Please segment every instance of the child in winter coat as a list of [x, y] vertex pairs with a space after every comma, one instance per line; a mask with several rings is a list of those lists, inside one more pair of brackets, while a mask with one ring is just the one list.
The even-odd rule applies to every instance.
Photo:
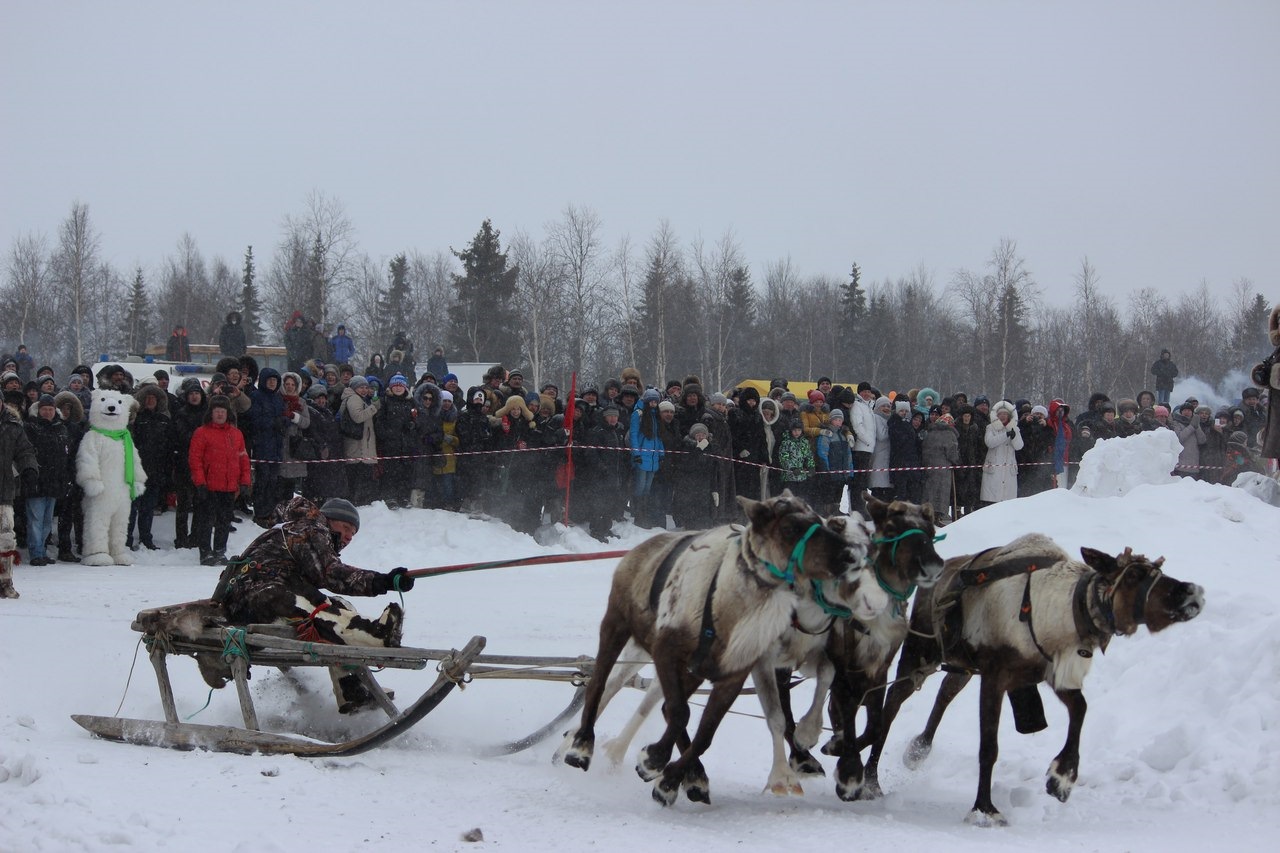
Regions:
[[250, 465], [242, 434], [237, 427], [229, 398], [216, 394], [211, 400], [206, 422], [193, 435], [188, 453], [188, 461], [193, 484], [197, 494], [192, 537], [199, 548], [202, 565], [220, 565], [226, 562], [225, 549], [231, 526], [233, 505], [237, 492], [247, 493], [251, 486]]
[[782, 469], [782, 487], [807, 500], [811, 500], [809, 480], [816, 467], [812, 445], [804, 434], [804, 423], [797, 417], [791, 421], [778, 449], [779, 465]]

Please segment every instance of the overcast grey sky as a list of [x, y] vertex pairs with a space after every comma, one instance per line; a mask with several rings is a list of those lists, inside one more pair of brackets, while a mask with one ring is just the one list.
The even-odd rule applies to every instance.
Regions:
[[464, 246], [486, 216], [509, 237], [518, 227], [536, 235], [570, 203], [596, 209], [611, 245], [625, 233], [641, 246], [665, 217], [683, 240], [734, 231], [760, 280], [763, 263], [789, 256], [801, 273], [844, 276], [855, 259], [869, 281], [904, 275], [922, 264], [945, 284], [957, 268], [981, 269], [1000, 237], [1013, 238], [1050, 301], [1064, 302], [1085, 254], [1113, 295], [1149, 286], [1177, 295], [1205, 280], [1223, 293], [1241, 276], [1277, 302], [1280, 117], [1280, 2], [1206, 2], [582, 3], [2, 2], [0, 6], [0, 110], [0, 248], [32, 230], [54, 236], [74, 199], [88, 203], [107, 258], [127, 273], [136, 263], [155, 270], [185, 231], [236, 267], [248, 243], [265, 269], [288, 213], [298, 214], [313, 188], [342, 200], [370, 256]]

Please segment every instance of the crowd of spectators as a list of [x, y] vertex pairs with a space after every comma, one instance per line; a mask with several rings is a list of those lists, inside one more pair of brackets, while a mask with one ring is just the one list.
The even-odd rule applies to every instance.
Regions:
[[[173, 510], [176, 548], [195, 548], [204, 564], [225, 563], [227, 534], [236, 523], [271, 525], [273, 508], [297, 493], [320, 502], [330, 497], [485, 514], [528, 532], [565, 515], [603, 541], [627, 514], [640, 526], [697, 529], [736, 518], [736, 495], [759, 499], [790, 489], [826, 513], [837, 511], [848, 488], [851, 509], [864, 510], [864, 495], [931, 503], [942, 524], [992, 503], [1071, 484], [1083, 455], [1099, 440], [1161, 429], [1174, 430], [1183, 447], [1175, 474], [1229, 484], [1241, 470], [1261, 470], [1257, 451], [1267, 412], [1258, 388], [1245, 388], [1239, 404], [1216, 411], [1192, 398], [1170, 409], [1148, 391], [1117, 401], [1096, 392], [1078, 418], [1064, 401], [992, 400], [987, 395], [943, 394], [930, 388], [883, 392], [868, 382], [845, 388], [822, 377], [814, 390], [797, 396], [785, 380], [708, 394], [696, 375], [651, 386], [631, 367], [599, 384], [586, 383], [570, 401], [552, 381], [531, 389], [520, 370], [493, 365], [478, 385], [462, 388], [438, 347], [418, 376], [411, 342], [401, 333], [360, 372], [343, 360], [325, 361], [314, 353], [352, 357], [356, 349], [342, 326], [322, 343], [300, 314], [289, 318], [290, 370], [261, 369], [249, 355], [224, 355], [207, 385], [191, 377], [172, 387], [166, 370], [136, 377], [119, 363], [101, 368], [96, 383], [133, 394], [139, 403], [131, 429], [149, 479], [135, 506], [128, 533], [130, 547], [156, 549], [153, 516]], [[79, 365], [61, 382], [49, 366], [34, 369], [23, 346], [0, 367], [0, 387], [13, 417], [23, 425], [40, 467], [37, 476], [23, 478], [14, 498], [22, 508], [15, 525], [33, 564], [54, 562], [44, 543], [56, 543], [56, 560], [76, 561], [83, 521], [73, 464], [95, 381], [89, 366]], [[220, 341], [235, 343], [239, 314], [228, 316]]]

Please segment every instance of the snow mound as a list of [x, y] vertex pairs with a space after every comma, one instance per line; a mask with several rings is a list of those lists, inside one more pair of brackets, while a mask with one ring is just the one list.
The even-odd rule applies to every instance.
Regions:
[[1256, 497], [1272, 506], [1280, 507], [1280, 482], [1273, 478], [1254, 472], [1245, 472], [1238, 475], [1232, 486]]
[[1119, 497], [1130, 493], [1136, 486], [1169, 484], [1175, 480], [1171, 473], [1181, 452], [1181, 444], [1172, 430], [1160, 429], [1123, 438], [1102, 439], [1083, 457], [1073, 491], [1078, 494], [1093, 497]]

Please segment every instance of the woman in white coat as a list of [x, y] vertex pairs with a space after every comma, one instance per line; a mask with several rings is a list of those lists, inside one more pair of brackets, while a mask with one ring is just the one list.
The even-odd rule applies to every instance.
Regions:
[[1016, 451], [1023, 449], [1023, 440], [1014, 418], [1015, 408], [1009, 401], [1003, 400], [994, 406], [992, 412], [993, 418], [986, 430], [984, 440], [988, 450], [983, 468], [980, 500], [984, 505], [1017, 497], [1017, 472]]

